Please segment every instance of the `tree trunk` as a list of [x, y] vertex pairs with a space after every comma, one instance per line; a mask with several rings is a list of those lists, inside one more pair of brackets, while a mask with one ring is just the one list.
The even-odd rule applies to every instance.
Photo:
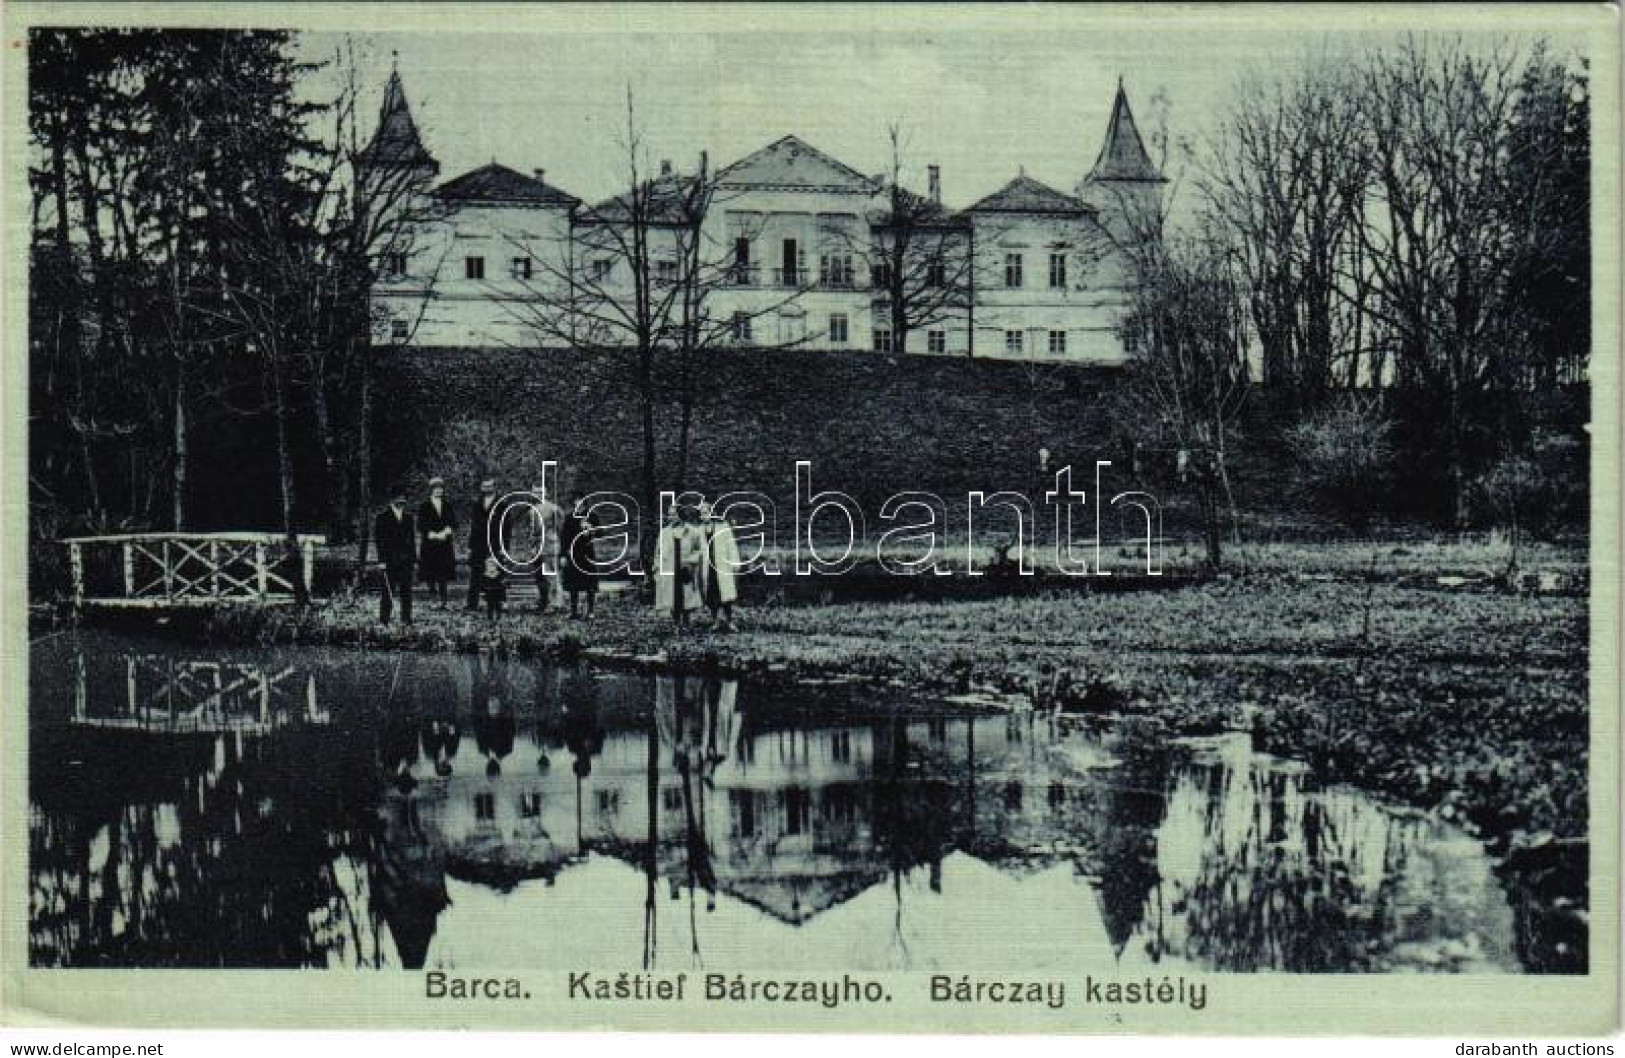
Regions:
[[173, 529], [178, 532], [186, 527], [186, 498], [189, 470], [189, 449], [187, 407], [187, 374], [184, 357], [177, 361], [173, 415], [173, 432], [172, 503], [171, 520]]
[[639, 360], [638, 383], [641, 408], [643, 453], [641, 479], [645, 509], [641, 518], [640, 550], [644, 568], [651, 571], [658, 526], [658, 500], [656, 480], [656, 449], [654, 424], [653, 351], [646, 345], [638, 351]]
[[296, 607], [303, 608], [309, 605], [307, 585], [309, 571], [305, 569], [294, 520], [295, 494], [296, 485], [289, 437], [290, 411], [288, 400], [288, 381], [279, 354], [272, 352], [271, 376], [277, 443], [282, 525], [285, 547], [294, 569], [292, 580]]
[[359, 512], [356, 525], [356, 582], [359, 586], [367, 563], [370, 539], [372, 432], [373, 376], [373, 349], [369, 339], [362, 337], [360, 349], [360, 373], [357, 428], [356, 505]]

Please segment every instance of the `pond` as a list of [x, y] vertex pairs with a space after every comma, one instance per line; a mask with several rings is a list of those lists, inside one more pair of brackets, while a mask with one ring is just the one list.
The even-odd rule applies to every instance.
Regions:
[[1301, 766], [1253, 752], [1247, 735], [1176, 741], [1137, 735], [1134, 724], [1086, 726], [1024, 710], [992, 712], [892, 700], [869, 686], [772, 688], [715, 678], [640, 675], [534, 665], [487, 656], [195, 648], [85, 631], [36, 643], [30, 658], [30, 959], [35, 966], [315, 967], [517, 969], [1134, 970], [1519, 972], [1518, 919], [1479, 842], [1433, 816], [1392, 807], [1346, 787], [1321, 788]]

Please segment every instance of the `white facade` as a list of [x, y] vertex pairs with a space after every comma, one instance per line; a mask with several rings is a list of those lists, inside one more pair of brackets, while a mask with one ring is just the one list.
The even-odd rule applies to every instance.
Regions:
[[[1146, 156], [1120, 88], [1105, 146], [1076, 198], [1024, 176], [957, 213], [932, 199], [892, 190], [794, 137], [786, 137], [704, 178], [674, 174], [669, 165], [639, 193], [591, 206], [531, 176], [492, 163], [429, 191], [401, 252], [380, 263], [374, 297], [375, 338], [387, 344], [467, 348], [632, 345], [639, 322], [651, 323], [660, 342], [685, 331], [698, 345], [853, 350], [1115, 365], [1126, 360], [1118, 330], [1131, 271], [1121, 242], [1137, 225], [1117, 210], [1157, 204], [1161, 180]], [[396, 79], [392, 81], [373, 154], [427, 159]], [[910, 240], [908, 295], [898, 298], [887, 271], [901, 257], [893, 212], [924, 222]], [[631, 216], [649, 236], [641, 267], [626, 246]], [[906, 305], [907, 349], [897, 349], [892, 301]], [[631, 320], [642, 266], [650, 308]], [[702, 276], [684, 289], [705, 291], [682, 304], [682, 276]]]

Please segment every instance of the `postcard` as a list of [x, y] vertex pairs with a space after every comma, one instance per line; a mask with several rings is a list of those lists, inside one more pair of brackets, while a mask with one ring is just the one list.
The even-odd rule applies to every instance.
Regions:
[[17, 1025], [847, 1032], [1583, 1035], [1618, 1027], [1620, 598], [1619, 11], [1611, 6], [693, 5], [22, 3], [4, 11], [5, 478], [0, 1018]]

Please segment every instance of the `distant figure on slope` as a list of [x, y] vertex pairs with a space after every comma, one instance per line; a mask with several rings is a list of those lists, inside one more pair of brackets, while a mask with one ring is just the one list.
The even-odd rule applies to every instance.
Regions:
[[700, 572], [702, 597], [715, 625], [719, 622], [722, 629], [732, 631], [734, 626], [733, 606], [737, 599], [736, 571], [739, 564], [738, 548], [731, 526], [725, 517], [708, 504], [702, 504], [700, 509], [701, 521], [699, 530], [702, 546]]
[[438, 594], [443, 609], [448, 603], [448, 585], [455, 577], [455, 551], [454, 536], [457, 525], [452, 507], [446, 499], [443, 479], [434, 476], [429, 482], [429, 497], [420, 505], [417, 515], [417, 525], [420, 539], [419, 556], [419, 575], [434, 594]]
[[398, 600], [403, 624], [412, 625], [412, 595], [413, 571], [416, 559], [416, 535], [412, 515], [405, 509], [406, 497], [398, 494], [392, 498], [389, 506], [377, 516], [374, 525], [374, 535], [384, 573], [384, 582], [380, 605], [380, 622], [387, 626], [390, 622], [394, 605]]

